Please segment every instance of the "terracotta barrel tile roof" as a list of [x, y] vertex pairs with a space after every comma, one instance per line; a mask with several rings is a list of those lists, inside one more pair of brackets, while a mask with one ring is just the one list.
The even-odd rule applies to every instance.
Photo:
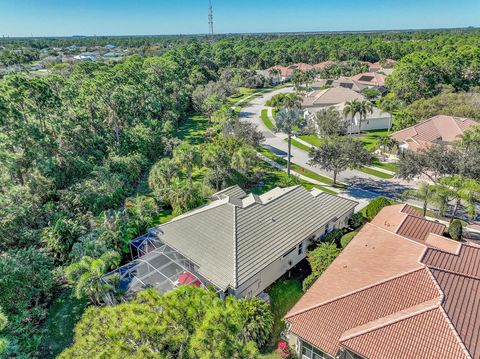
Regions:
[[439, 141], [446, 143], [454, 141], [469, 128], [479, 123], [474, 120], [450, 116], [438, 115], [424, 121], [418, 124], [396, 132], [390, 136], [400, 142], [409, 142], [409, 149], [416, 150], [418, 146], [420, 148], [425, 148]]
[[[469, 358], [468, 354], [464, 351], [461, 344], [452, 332], [440, 309], [437, 308], [421, 314], [413, 316], [395, 323], [353, 338], [341, 343], [346, 347], [351, 349], [355, 352], [360, 353], [368, 359], [383, 359], [390, 358], [403, 359], [422, 358], [426, 359], [465, 358]], [[433, 332], [431, 328], [435, 328]]]
[[418, 212], [409, 206], [397, 205], [384, 208], [370, 224], [366, 224], [339, 256], [286, 316], [291, 332], [334, 357], [343, 346], [369, 359], [411, 358], [448, 359], [467, 358], [480, 359], [480, 247], [456, 242], [441, 236], [445, 226], [419, 217]]
[[429, 275], [424, 268], [416, 271], [355, 293], [318, 307], [309, 311], [287, 318], [292, 325], [291, 331], [300, 336], [310, 343], [320, 348], [334, 357], [340, 347], [340, 338], [345, 331], [351, 329], [433, 299], [439, 300], [441, 294], [431, 280]]
[[397, 230], [397, 234], [413, 240], [425, 241], [430, 233], [433, 233], [438, 235], [442, 235], [446, 229], [445, 225], [437, 222], [431, 221], [421, 218], [412, 216], [408, 216], [403, 222]]
[[459, 275], [439, 270], [432, 270], [432, 273], [445, 295], [445, 300], [443, 304], [445, 311], [473, 358], [480, 358], [480, 280]]

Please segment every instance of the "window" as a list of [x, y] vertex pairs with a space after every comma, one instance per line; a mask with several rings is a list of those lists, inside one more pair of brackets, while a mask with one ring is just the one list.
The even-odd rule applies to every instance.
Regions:
[[332, 358], [328, 355], [322, 352], [308, 343], [302, 342], [301, 344], [301, 348], [302, 358], [305, 359], [330, 359]]
[[298, 255], [301, 255], [303, 252], [303, 242], [299, 244], [298, 249]]

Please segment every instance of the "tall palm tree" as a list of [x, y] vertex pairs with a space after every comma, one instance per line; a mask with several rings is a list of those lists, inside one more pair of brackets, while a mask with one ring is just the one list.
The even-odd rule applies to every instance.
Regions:
[[164, 158], [155, 163], [155, 164], [150, 171], [148, 178], [148, 184], [151, 190], [157, 195], [161, 195], [170, 184], [174, 178], [178, 178], [180, 173], [177, 163], [173, 160], [169, 158]]
[[302, 104], [302, 97], [296, 93], [290, 93], [285, 96], [283, 102], [285, 108], [290, 110], [293, 109], [300, 109]]
[[395, 98], [395, 97], [391, 95], [388, 95], [384, 97], [379, 101], [379, 106], [382, 112], [390, 114], [389, 115], [388, 133], [391, 130], [393, 113], [396, 111], [398, 111], [401, 105], [400, 101]]
[[428, 205], [428, 203], [433, 202], [438, 203], [438, 193], [436, 185], [431, 185], [423, 181], [416, 190], [408, 190], [403, 193], [402, 197], [406, 199], [413, 198], [419, 200], [423, 202], [423, 209], [422, 211], [423, 217], [426, 217]]
[[286, 108], [278, 112], [275, 117], [276, 125], [275, 131], [285, 133], [288, 137], [288, 148], [287, 169], [287, 173], [290, 177], [291, 167], [291, 138], [294, 133], [296, 129], [305, 127], [306, 122], [305, 118], [301, 110], [297, 109], [290, 109]]
[[75, 285], [75, 293], [78, 299], [86, 296], [90, 299], [92, 303], [98, 305], [102, 301], [102, 296], [108, 289], [108, 285], [102, 282], [101, 277], [108, 272], [107, 271], [116, 267], [119, 265], [121, 258], [120, 253], [113, 251], [107, 251], [99, 258], [95, 259], [85, 255], [80, 261], [72, 264], [65, 269], [66, 277], [68, 281]]
[[454, 201], [454, 208], [451, 216], [450, 223], [452, 223], [459, 208], [462, 204], [465, 206], [470, 217], [474, 217], [476, 213], [476, 203], [480, 201], [480, 182], [476, 180], [467, 178], [458, 175], [451, 177], [445, 177], [440, 179], [438, 188], [439, 196], [442, 200], [444, 206], [446, 206], [449, 202]]
[[360, 117], [359, 121], [358, 134], [361, 134], [361, 129], [362, 119], [366, 120], [367, 115], [373, 113], [373, 105], [370, 101], [366, 100], [363, 100], [359, 102], [358, 109], [358, 113]]
[[272, 79], [277, 79], [279, 80], [280, 71], [279, 70], [275, 68], [271, 68], [269, 71], [269, 75], [270, 75]]
[[174, 160], [182, 167], [185, 169], [189, 184], [190, 188], [192, 187], [192, 171], [194, 167], [200, 165], [201, 161], [201, 157], [200, 153], [195, 146], [192, 145], [185, 142], [175, 149], [173, 155]]
[[353, 121], [355, 117], [359, 112], [359, 101], [355, 99], [354, 100], [346, 102], [344, 107], [343, 110], [343, 114], [346, 120], [349, 116], [350, 118], [349, 134], [352, 135]]

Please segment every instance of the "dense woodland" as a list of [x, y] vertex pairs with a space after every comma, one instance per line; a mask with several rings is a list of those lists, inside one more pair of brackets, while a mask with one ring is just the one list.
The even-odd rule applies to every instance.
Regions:
[[[263, 87], [267, 82], [249, 70], [298, 62], [315, 63], [326, 60], [376, 61], [391, 58], [399, 60], [394, 72], [387, 80], [390, 94], [398, 103], [394, 120], [398, 129], [439, 113], [480, 118], [479, 92], [475, 87], [480, 85], [480, 32], [476, 30], [454, 31], [294, 36], [250, 36], [220, 37], [211, 42], [201, 38], [136, 38], [2, 39], [0, 62], [7, 64], [28, 62], [43, 48], [68, 45], [91, 46], [110, 43], [134, 48], [136, 53], [119, 64], [82, 63], [65, 67], [47, 76], [36, 78], [23, 73], [8, 75], [0, 80], [0, 246], [0, 352], [7, 356], [39, 357], [45, 333], [43, 326], [49, 307], [65, 286], [70, 286], [77, 296], [97, 305], [102, 304], [102, 294], [110, 289], [100, 285], [99, 277], [127, 260], [128, 242], [159, 222], [162, 211], [169, 210], [175, 215], [204, 203], [211, 193], [233, 183], [242, 183], [246, 188], [262, 180], [265, 175], [253, 151], [263, 138], [255, 129], [238, 121], [236, 112], [227, 105], [228, 98], [236, 93], [238, 86]], [[79, 344], [63, 353], [63, 357], [88, 356], [81, 340], [84, 328], [98, 316], [122, 316], [123, 311], [130, 313], [134, 324], [146, 301], [156, 302], [164, 300], [151, 293], [116, 309], [89, 309], [76, 332]], [[169, 351], [174, 357], [182, 349], [194, 357], [200, 352], [220, 349], [202, 347], [209, 325], [222, 315], [222, 304], [231, 312], [241, 303], [220, 304], [209, 297], [212, 313], [202, 309], [205, 318], [197, 317], [201, 326], [195, 333], [189, 327], [188, 342]], [[208, 120], [208, 128], [197, 143], [185, 141], [180, 130], [194, 113], [202, 113]], [[255, 354], [265, 338], [220, 343], [242, 357]], [[247, 316], [227, 325], [236, 339], [245, 322], [252, 318]], [[194, 301], [204, 294], [190, 293]], [[95, 327], [98, 335], [105, 328]]]

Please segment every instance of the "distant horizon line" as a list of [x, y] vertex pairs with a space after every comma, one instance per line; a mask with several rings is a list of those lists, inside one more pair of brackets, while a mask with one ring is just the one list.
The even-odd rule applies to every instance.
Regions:
[[[313, 35], [317, 34], [321, 35], [336, 34], [352, 34], [373, 33], [396, 32], [411, 32], [434, 31], [443, 31], [466, 30], [479, 29], [479, 26], [467, 26], [463, 27], [414, 28], [394, 29], [372, 30], [335, 30], [313, 31], [281, 31], [259, 32], [235, 32], [217, 33], [212, 36], [224, 36], [247, 35]], [[78, 34], [74, 35], [46, 35], [32, 36], [11, 36], [4, 33], [0, 39], [47, 39], [49, 38], [62, 39], [89, 38], [115, 38], [150, 37], [159, 37], [176, 36], [180, 37], [195, 36], [202, 36], [209, 37], [208, 33], [174, 33], [170, 34], [146, 34], [134, 35], [130, 34], [118, 35], [82, 35]]]

